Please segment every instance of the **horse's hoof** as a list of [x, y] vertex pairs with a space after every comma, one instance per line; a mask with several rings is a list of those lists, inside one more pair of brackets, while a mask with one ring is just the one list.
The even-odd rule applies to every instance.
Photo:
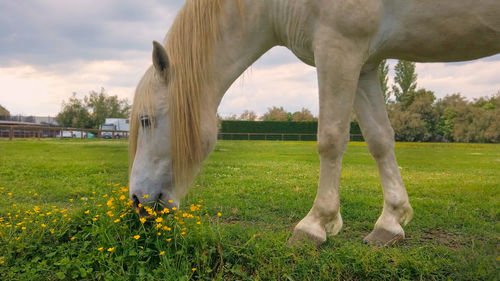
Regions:
[[286, 242], [290, 245], [296, 245], [309, 241], [318, 246], [322, 245], [326, 240], [326, 233], [324, 229], [309, 227], [301, 227], [297, 226], [295, 229], [293, 234], [291, 238]]
[[391, 246], [400, 242], [405, 238], [404, 232], [398, 233], [393, 233], [384, 229], [374, 229], [372, 232], [363, 239], [363, 243], [367, 244], [371, 244], [379, 246]]

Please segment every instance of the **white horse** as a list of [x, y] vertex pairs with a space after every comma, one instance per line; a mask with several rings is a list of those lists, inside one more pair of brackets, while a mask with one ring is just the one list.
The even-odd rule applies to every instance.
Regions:
[[238, 0], [187, 0], [166, 37], [163, 45], [153, 42], [153, 66], [148, 69], [137, 87], [131, 117], [130, 162], [130, 196], [136, 205], [160, 202], [170, 207], [178, 205], [198, 171], [202, 162], [212, 150], [216, 141], [217, 128], [216, 114], [219, 103], [229, 87], [251, 64], [272, 47], [278, 45], [286, 46], [302, 61], [317, 68], [319, 87], [319, 113], [318, 148], [320, 159], [319, 187], [312, 209], [296, 226], [291, 241], [310, 240], [319, 245], [326, 240], [327, 234], [334, 235], [343, 227], [339, 207], [339, 184], [342, 157], [348, 141], [350, 112], [354, 108], [370, 152], [376, 161], [382, 182], [384, 201], [383, 210], [372, 231], [364, 240], [372, 243], [391, 244], [404, 238], [404, 232], [400, 223], [406, 224], [412, 217], [412, 211], [394, 153], [394, 134], [388, 119], [377, 75], [377, 66], [382, 59], [390, 58], [424, 62], [445, 62], [469, 60], [500, 53], [500, 0]]

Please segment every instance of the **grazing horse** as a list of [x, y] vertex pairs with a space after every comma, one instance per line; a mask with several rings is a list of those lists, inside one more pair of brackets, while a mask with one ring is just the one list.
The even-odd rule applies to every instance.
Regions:
[[349, 137], [350, 112], [354, 109], [370, 152], [375, 160], [381, 177], [384, 201], [383, 210], [372, 231], [363, 241], [380, 244], [391, 244], [404, 238], [403, 225], [412, 218], [412, 209], [399, 171], [394, 152], [394, 134], [388, 118], [377, 74], [377, 66], [382, 59], [391, 58], [422, 62], [445, 62], [469, 60], [500, 53], [500, 0], [237, 0], [187, 0], [168, 33], [163, 44], [153, 42], [152, 65], [146, 72], [137, 86], [131, 115], [130, 156], [130, 197], [136, 205], [161, 203], [168, 207], [177, 206], [199, 170], [202, 162], [214, 148], [217, 132], [216, 112], [223, 96], [232, 83], [255, 61], [273, 46], [286, 46], [303, 62], [317, 68], [319, 87], [319, 111], [318, 148], [320, 159], [320, 170], [318, 190], [311, 210], [296, 226], [291, 241], [311, 240], [318, 245], [326, 240], [327, 234], [334, 235], [343, 227], [339, 207], [339, 185], [342, 159]]

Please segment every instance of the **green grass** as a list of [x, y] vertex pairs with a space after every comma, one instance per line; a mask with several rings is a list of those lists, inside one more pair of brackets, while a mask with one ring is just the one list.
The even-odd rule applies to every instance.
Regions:
[[[166, 215], [164, 223], [173, 229], [158, 236], [154, 221], [142, 224], [119, 197], [121, 185], [127, 185], [127, 145], [125, 141], [24, 140], [0, 141], [0, 219], [0, 280], [184, 280], [188, 279], [257, 280], [495, 280], [500, 272], [500, 219], [500, 145], [474, 144], [432, 144], [398, 143], [396, 152], [415, 216], [405, 230], [408, 237], [401, 245], [386, 248], [361, 244], [363, 236], [369, 233], [381, 210], [382, 194], [376, 167], [364, 143], [351, 143], [344, 157], [341, 184], [341, 210], [345, 226], [337, 237], [330, 237], [323, 246], [316, 248], [309, 244], [298, 247], [286, 246], [294, 226], [310, 209], [315, 196], [319, 167], [315, 142], [274, 142], [220, 141], [182, 204], [182, 209], [189, 213], [191, 204], [202, 205], [200, 210], [191, 213], [200, 218], [179, 219]], [[105, 213], [110, 210], [106, 204], [111, 197], [115, 199], [114, 217], [110, 217]], [[34, 206], [40, 206], [39, 214], [34, 212]], [[41, 213], [54, 213], [40, 217]], [[113, 221], [121, 215], [119, 223]], [[25, 222], [17, 226], [25, 218]]]

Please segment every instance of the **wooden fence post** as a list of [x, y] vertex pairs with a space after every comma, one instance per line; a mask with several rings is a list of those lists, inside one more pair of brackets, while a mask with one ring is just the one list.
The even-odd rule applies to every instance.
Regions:
[[13, 126], [10, 126], [9, 131], [9, 140], [11, 141], [13, 138], [14, 133], [13, 130]]

